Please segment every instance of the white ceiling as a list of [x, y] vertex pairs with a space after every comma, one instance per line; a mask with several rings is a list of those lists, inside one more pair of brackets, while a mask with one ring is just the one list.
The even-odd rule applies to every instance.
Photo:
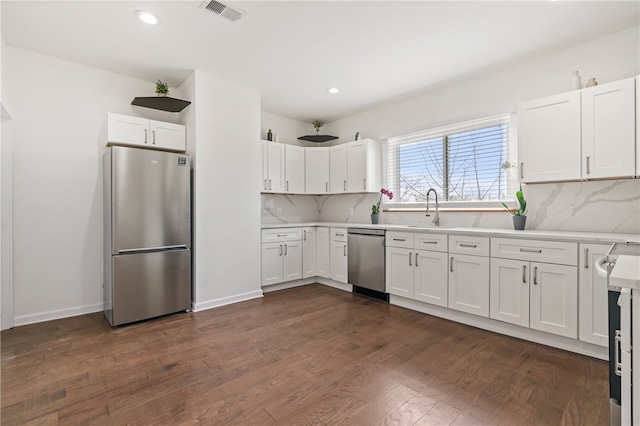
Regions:
[[[388, 1], [234, 1], [225, 3], [248, 12], [242, 20], [235, 24], [201, 8], [201, 1], [67, 1], [12, 1], [2, 0], [2, 34], [7, 44], [153, 82], [158, 78], [177, 88], [194, 69], [261, 89], [263, 110], [307, 122], [317, 119], [331, 121], [391, 100], [401, 98], [502, 66], [638, 25], [640, 21], [640, 1], [536, 1], [532, 2]], [[160, 17], [162, 24], [152, 27], [134, 20], [133, 12], [140, 9], [151, 11]], [[338, 95], [330, 95], [325, 90], [335, 85], [342, 90]]]

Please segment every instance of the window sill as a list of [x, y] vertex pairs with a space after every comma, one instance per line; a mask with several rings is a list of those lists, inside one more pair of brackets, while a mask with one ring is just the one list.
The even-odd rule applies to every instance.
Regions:
[[[455, 208], [452, 207], [448, 208], [438, 208], [439, 213], [447, 212], [460, 213], [509, 213], [503, 208], [483, 208], [479, 207], [475, 208]], [[383, 208], [382, 211], [392, 213], [409, 213], [418, 212], [422, 213], [426, 212], [426, 208]], [[435, 208], [431, 208], [430, 211], [435, 213]]]

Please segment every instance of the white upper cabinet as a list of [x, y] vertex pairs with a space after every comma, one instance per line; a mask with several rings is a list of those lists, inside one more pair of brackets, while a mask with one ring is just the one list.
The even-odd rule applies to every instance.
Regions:
[[381, 183], [380, 176], [381, 167], [379, 147], [373, 139], [363, 139], [358, 141], [347, 143], [347, 192], [379, 192]]
[[560, 181], [579, 180], [581, 176], [580, 158], [581, 144], [580, 90], [568, 93], [549, 97], [519, 104], [517, 108], [518, 120], [518, 146], [520, 173], [521, 182], [526, 183]]
[[636, 150], [636, 133], [635, 124], [636, 118], [635, 79], [631, 78], [582, 90], [582, 179], [589, 179], [631, 177], [636, 174], [635, 158]]
[[107, 144], [122, 145], [172, 151], [185, 151], [186, 147], [185, 136], [185, 126], [179, 124], [169, 123], [112, 113], [108, 113], [107, 120]]
[[329, 150], [326, 148], [305, 148], [305, 185], [307, 194], [325, 194], [329, 193]]
[[347, 145], [345, 144], [334, 146], [329, 148], [329, 152], [330, 158], [329, 162], [330, 170], [330, 180], [329, 187], [330, 193], [342, 193], [347, 192]]
[[304, 194], [305, 192], [305, 148], [299, 146], [289, 145], [285, 145], [285, 193]]
[[263, 182], [262, 184], [263, 192], [283, 193], [285, 189], [285, 145], [280, 143], [273, 142], [261, 141], [263, 148]]

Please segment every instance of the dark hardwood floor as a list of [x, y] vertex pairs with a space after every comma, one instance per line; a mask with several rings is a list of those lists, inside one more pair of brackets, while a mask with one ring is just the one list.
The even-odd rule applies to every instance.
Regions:
[[179, 314], [112, 330], [100, 313], [24, 326], [2, 332], [1, 420], [3, 425], [48, 424], [83, 425], [141, 424], [150, 425], [209, 424], [266, 425], [270, 424], [425, 425], [460, 425], [501, 424], [508, 425], [609, 424], [607, 368], [606, 362], [469, 327], [319, 285], [312, 285], [268, 294], [263, 298], [197, 313]]

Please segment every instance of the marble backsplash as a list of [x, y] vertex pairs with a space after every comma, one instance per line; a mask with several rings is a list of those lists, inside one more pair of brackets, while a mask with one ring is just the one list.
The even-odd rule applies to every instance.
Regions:
[[[640, 179], [626, 180], [525, 185], [523, 191], [528, 203], [527, 225], [525, 229], [597, 232], [632, 233], [640, 234]], [[323, 196], [297, 195], [262, 194], [262, 224], [314, 222], [370, 223], [371, 206], [379, 199], [379, 194], [347, 194]], [[440, 227], [512, 228], [511, 215], [503, 211], [489, 212], [440, 212]], [[381, 212], [380, 223], [432, 226], [432, 217], [426, 217], [424, 212]]]

